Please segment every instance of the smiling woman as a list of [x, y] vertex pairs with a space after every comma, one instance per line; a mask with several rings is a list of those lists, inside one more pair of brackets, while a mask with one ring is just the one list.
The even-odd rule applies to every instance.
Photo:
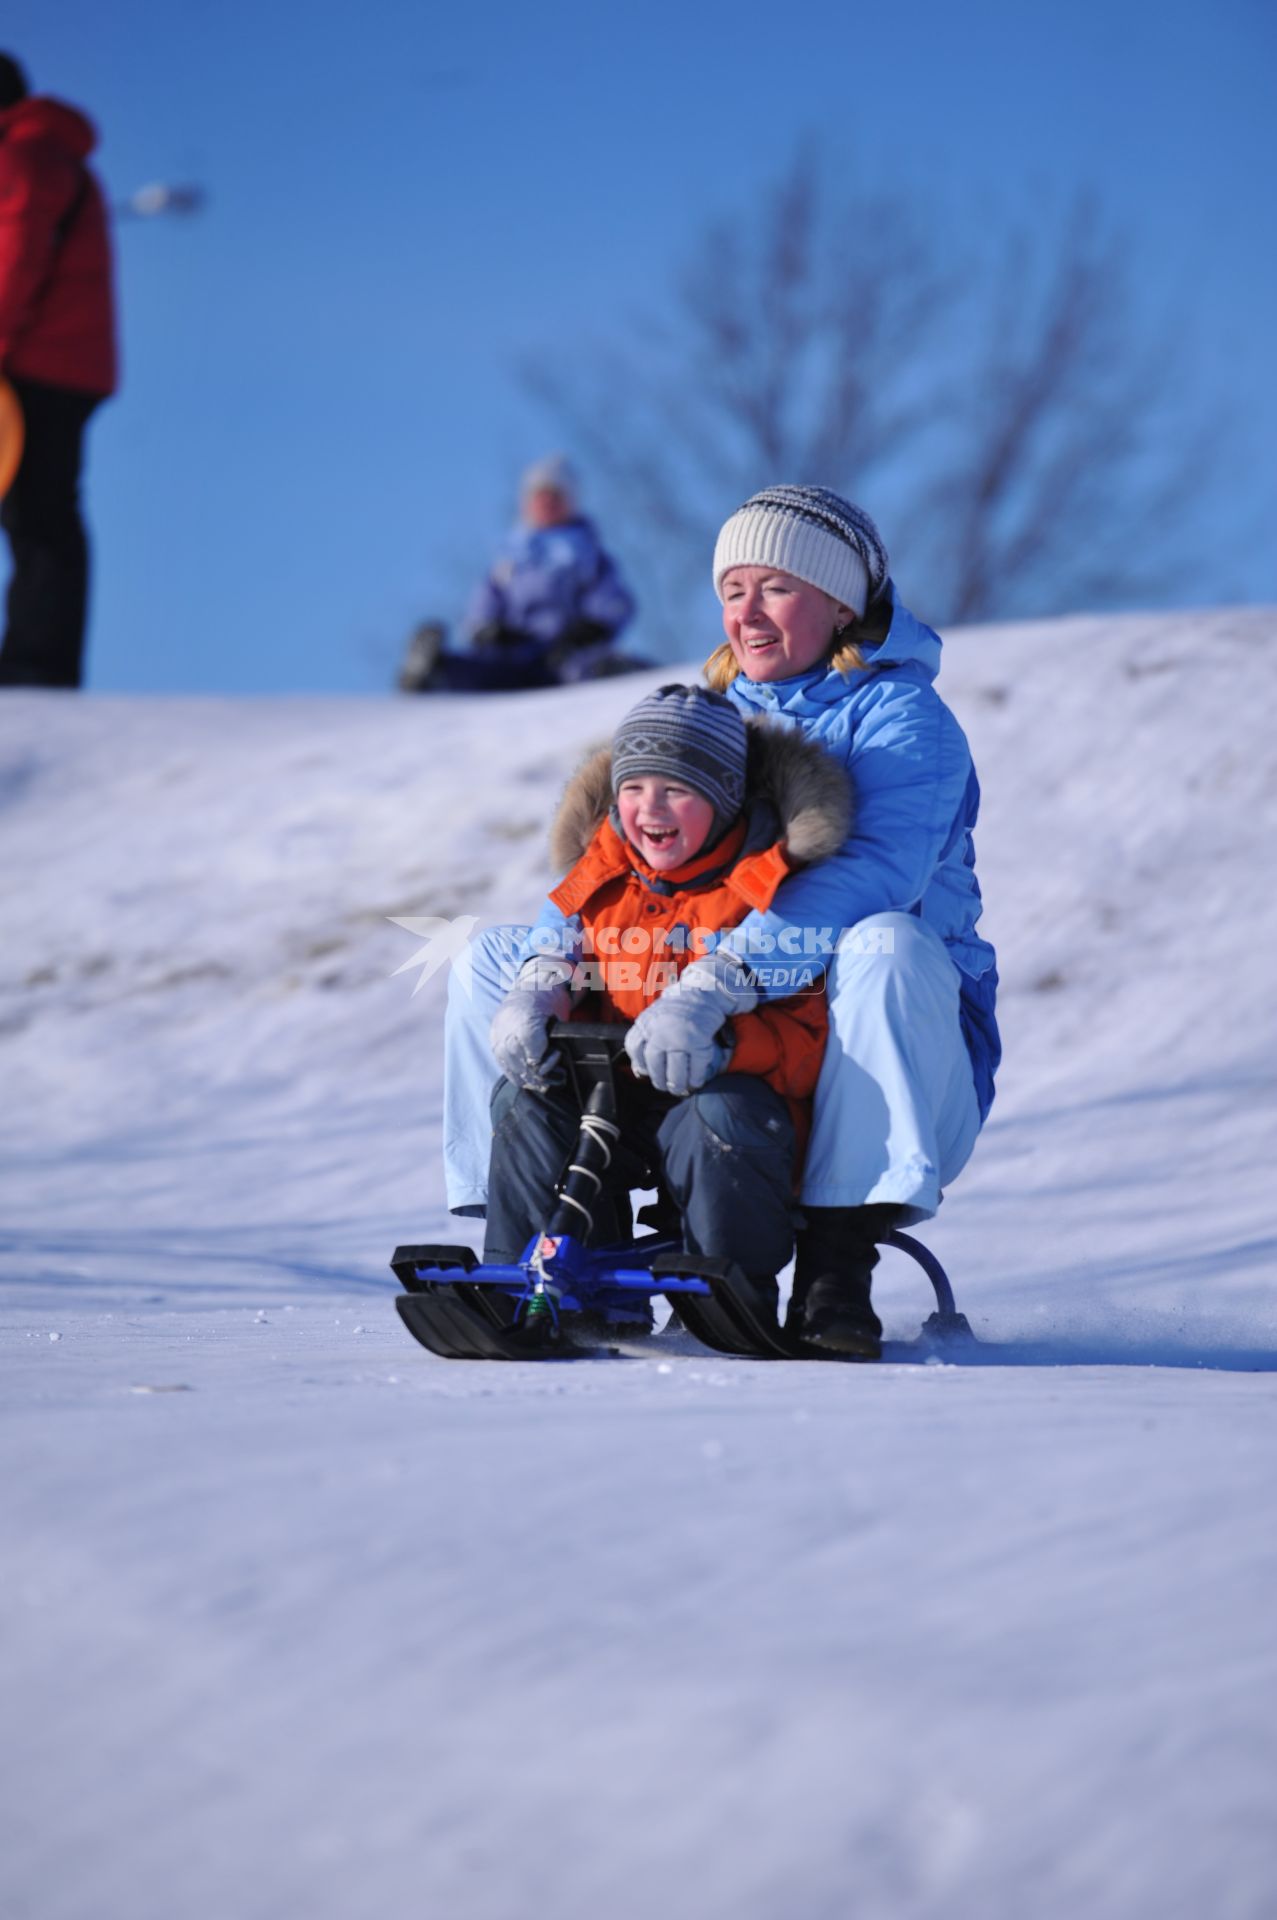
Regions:
[[[868, 1313], [869, 1276], [884, 1225], [929, 1214], [968, 1159], [990, 1105], [1000, 1046], [995, 1019], [996, 973], [993, 949], [974, 932], [982, 909], [972, 844], [980, 794], [965, 737], [934, 687], [942, 643], [898, 601], [881, 535], [864, 511], [826, 489], [780, 485], [756, 495], [726, 521], [716, 544], [713, 573], [727, 639], [706, 664], [707, 678], [745, 712], [798, 728], [842, 762], [851, 777], [856, 804], [852, 830], [835, 858], [782, 884], [768, 910], [744, 921], [731, 940], [744, 965], [779, 942], [837, 942], [826, 976], [831, 1022], [803, 1185], [803, 1214], [795, 1290], [813, 1334]], [[766, 999], [767, 973], [754, 969]]]

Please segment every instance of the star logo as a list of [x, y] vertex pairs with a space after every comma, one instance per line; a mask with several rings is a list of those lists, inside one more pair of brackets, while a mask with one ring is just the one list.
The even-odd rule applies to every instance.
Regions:
[[413, 988], [414, 997], [436, 973], [460, 960], [468, 960], [470, 939], [477, 922], [477, 916], [463, 915], [452, 919], [436, 917], [388, 917], [395, 925], [404, 929], [423, 943], [414, 954], [393, 971], [392, 978], [418, 967], [419, 976]]

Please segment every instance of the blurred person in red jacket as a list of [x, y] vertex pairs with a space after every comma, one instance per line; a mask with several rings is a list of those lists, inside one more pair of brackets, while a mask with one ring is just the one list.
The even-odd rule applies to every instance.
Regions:
[[22, 462], [0, 510], [13, 561], [0, 663], [0, 685], [78, 687], [81, 683], [88, 582], [88, 544], [78, 499], [85, 429], [95, 407], [115, 390], [117, 377], [111, 254], [105, 198], [86, 162], [98, 139], [94, 127], [79, 110], [49, 97], [31, 96], [22, 67], [8, 54], [0, 54], [0, 370], [18, 396], [26, 425]]

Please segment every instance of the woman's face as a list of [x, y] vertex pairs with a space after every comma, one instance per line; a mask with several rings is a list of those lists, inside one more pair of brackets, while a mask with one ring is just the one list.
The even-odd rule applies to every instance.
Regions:
[[722, 582], [724, 629], [735, 659], [750, 681], [763, 682], [789, 678], [810, 670], [828, 653], [835, 630], [855, 618], [851, 610], [817, 588], [775, 568], [743, 564], [727, 571]]

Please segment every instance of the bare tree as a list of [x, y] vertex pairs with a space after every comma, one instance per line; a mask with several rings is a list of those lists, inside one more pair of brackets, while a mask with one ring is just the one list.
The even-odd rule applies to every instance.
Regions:
[[[591, 494], [608, 505], [670, 614], [680, 608], [691, 584], [705, 582], [712, 540], [726, 509], [775, 479], [819, 475], [822, 483], [853, 490], [881, 466], [896, 460], [929, 420], [930, 403], [916, 376], [944, 305], [946, 288], [910, 207], [886, 196], [834, 209], [813, 155], [803, 151], [749, 220], [712, 223], [678, 271], [670, 300], [659, 313], [638, 314], [614, 340], [574, 366], [542, 356], [524, 367], [524, 380], [590, 469]], [[650, 597], [644, 612], [649, 629], [656, 624]]]
[[960, 262], [918, 203], [899, 196], [830, 193], [815, 155], [805, 149], [750, 216], [710, 224], [681, 268], [662, 313], [638, 317], [607, 347], [571, 368], [543, 357], [526, 366], [524, 380], [580, 454], [663, 606], [647, 609], [650, 630], [680, 612], [690, 586], [704, 580], [713, 535], [725, 513], [764, 484], [798, 480], [831, 486], [869, 504], [904, 562], [910, 598], [936, 622], [1052, 612], [1167, 592], [1172, 555], [1182, 566], [1193, 544], [1188, 509], [1218, 451], [1214, 431], [1165, 418], [1174, 355], [1146, 340], [1133, 304], [1126, 248], [1086, 200], [1033, 239], [1010, 233], [982, 263]]
[[965, 621], [1119, 604], [1143, 596], [1165, 601], [1188, 577], [1201, 539], [1190, 513], [1218, 469], [1225, 435], [1223, 417], [1198, 418], [1181, 402], [1185, 374], [1173, 335], [1156, 336], [1135, 312], [1130, 251], [1121, 235], [1106, 227], [1093, 199], [1083, 196], [1059, 225], [1035, 237], [1013, 234], [1002, 243], [1000, 261], [975, 291], [978, 333], [964, 392], [949, 411], [953, 441], [920, 496], [930, 535], [919, 535], [942, 620]]

